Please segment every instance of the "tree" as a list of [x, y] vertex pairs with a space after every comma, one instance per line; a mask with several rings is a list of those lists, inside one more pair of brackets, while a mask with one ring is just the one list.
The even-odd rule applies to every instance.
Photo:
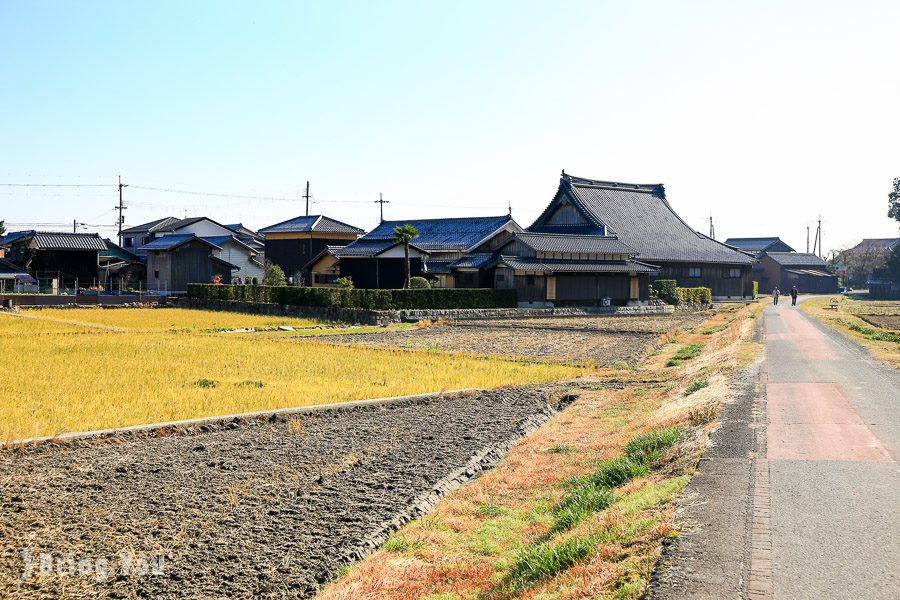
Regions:
[[409, 280], [409, 289], [430, 289], [431, 286], [428, 280], [423, 277], [411, 277]]
[[900, 223], [900, 178], [895, 178], [893, 182], [893, 189], [889, 194], [889, 208], [888, 217], [896, 220]]
[[404, 248], [405, 266], [404, 289], [408, 289], [410, 280], [410, 264], [409, 249], [411, 240], [419, 236], [418, 230], [413, 226], [409, 224], [400, 226], [396, 226], [393, 231], [393, 240], [399, 243], [402, 243]]
[[1, 236], [5, 235], [6, 231], [5, 226], [5, 220], [0, 220], [0, 236]]
[[276, 264], [266, 259], [264, 270], [263, 285], [272, 286], [286, 286], [286, 278], [282, 269]]

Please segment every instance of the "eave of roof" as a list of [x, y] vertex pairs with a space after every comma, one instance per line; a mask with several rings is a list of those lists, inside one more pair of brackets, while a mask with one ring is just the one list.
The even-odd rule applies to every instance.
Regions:
[[162, 251], [169, 251], [188, 243], [196, 241], [215, 249], [219, 250], [223, 249], [204, 238], [191, 234], [189, 235], [169, 235], [160, 237], [141, 247], [139, 250]]

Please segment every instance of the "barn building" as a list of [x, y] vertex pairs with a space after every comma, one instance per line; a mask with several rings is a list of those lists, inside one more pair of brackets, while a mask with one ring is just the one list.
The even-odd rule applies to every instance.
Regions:
[[159, 292], [173, 294], [185, 294], [189, 283], [212, 283], [218, 275], [222, 284], [231, 284], [232, 272], [238, 271], [239, 267], [216, 256], [225, 250], [206, 238], [191, 235], [166, 235], [157, 238], [141, 248], [147, 257], [147, 285], [149, 289]]
[[572, 176], [563, 172], [557, 192], [547, 208], [528, 229], [533, 232], [572, 235], [613, 236], [634, 250], [638, 261], [659, 267], [655, 277], [675, 280], [680, 287], [709, 287], [715, 299], [737, 299], [752, 298], [751, 268], [755, 261], [753, 257], [695, 231], [676, 214], [666, 199], [664, 186], [660, 184], [645, 185], [594, 180]]
[[60, 288], [86, 288], [97, 284], [99, 280], [99, 253], [107, 248], [99, 234], [50, 232], [40, 232], [29, 230], [9, 233], [0, 242], [7, 250], [6, 260], [31, 274], [40, 282], [42, 287], [56, 291]]
[[311, 280], [310, 271], [305, 267], [328, 246], [346, 246], [365, 233], [362, 229], [321, 215], [311, 215], [298, 217], [260, 229], [259, 233], [265, 237], [265, 251], [266, 259], [279, 266], [287, 276], [297, 283], [309, 284]]
[[838, 289], [838, 283], [836, 275], [829, 271], [827, 264], [821, 258], [814, 254], [791, 252], [766, 252], [760, 260], [764, 276], [759, 281], [760, 293], [771, 293], [776, 286], [782, 293], [786, 293], [795, 285], [801, 293], [818, 293], [823, 294], [836, 293]]

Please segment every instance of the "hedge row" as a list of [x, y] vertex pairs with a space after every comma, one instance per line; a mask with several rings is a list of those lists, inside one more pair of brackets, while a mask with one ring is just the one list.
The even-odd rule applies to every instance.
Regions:
[[676, 288], [676, 293], [679, 303], [684, 303], [704, 305], [708, 305], [712, 303], [712, 293], [710, 288], [706, 287], [696, 287], [694, 288]]
[[680, 302], [677, 293], [677, 284], [676, 280], [662, 279], [658, 279], [651, 282], [651, 288], [655, 293], [655, 297], [667, 304], [676, 305]]
[[225, 285], [189, 284], [188, 296], [193, 298], [302, 306], [379, 310], [450, 309], [473, 308], [508, 308], [517, 306], [517, 295], [515, 290], [483, 289], [416, 289], [396, 290], [320, 288], [279, 286]]

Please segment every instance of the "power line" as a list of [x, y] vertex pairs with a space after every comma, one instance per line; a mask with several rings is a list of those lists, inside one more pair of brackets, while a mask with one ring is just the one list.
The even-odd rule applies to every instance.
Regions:
[[183, 190], [136, 185], [129, 186], [133, 189], [190, 195], [242, 199], [273, 201], [294, 201], [290, 198], [269, 196], [258, 196], [218, 193]]
[[19, 183], [0, 183], [0, 186], [7, 187], [116, 187], [116, 184], [41, 184]]

